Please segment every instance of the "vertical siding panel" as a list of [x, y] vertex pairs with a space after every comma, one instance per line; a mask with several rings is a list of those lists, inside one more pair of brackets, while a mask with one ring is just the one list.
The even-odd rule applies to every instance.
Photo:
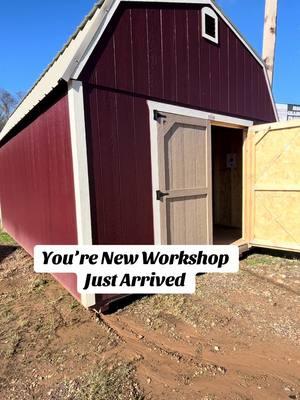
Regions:
[[162, 32], [162, 43], [163, 51], [162, 49], [163, 59], [162, 58], [164, 73], [163, 79], [164, 97], [169, 101], [174, 102], [178, 99], [177, 92], [177, 75], [178, 77], [177, 68], [176, 45], [176, 36], [175, 13], [175, 9], [164, 9], [161, 14]]
[[147, 105], [145, 99], [135, 98], [134, 101], [134, 127], [136, 135], [136, 151], [135, 155], [136, 161], [136, 170], [137, 176], [136, 189], [136, 193], [138, 201], [138, 206], [135, 211], [138, 224], [138, 228], [135, 237], [136, 244], [153, 244], [154, 242], [152, 203], [152, 191], [151, 168], [150, 136], [149, 123], [149, 114]]
[[130, 9], [125, 9], [123, 12], [121, 17], [116, 26], [114, 34], [115, 53], [116, 61], [115, 67], [116, 69], [116, 78], [117, 88], [123, 90], [129, 91], [133, 91], [133, 76], [132, 53], [131, 20], [131, 14]]
[[237, 93], [238, 89], [237, 84], [237, 66], [236, 43], [236, 38], [234, 34], [229, 30], [228, 31], [228, 35], [229, 57], [229, 83], [228, 90], [230, 94], [229, 99], [229, 109], [231, 114], [236, 114], [237, 104]]
[[251, 64], [249, 62], [248, 52], [249, 51], [245, 50], [245, 67], [244, 71], [245, 75], [245, 94], [247, 111], [248, 115], [253, 115], [252, 101], [251, 96], [251, 88], [252, 82], [251, 84], [252, 78]]
[[176, 83], [177, 90], [176, 97], [176, 101], [182, 103], [186, 104], [189, 102], [188, 89], [190, 85], [189, 72], [189, 47], [188, 36], [187, 15], [187, 11], [182, 8], [175, 10], [175, 21], [176, 43], [176, 66], [177, 64]]
[[116, 87], [115, 63], [114, 44], [113, 39], [104, 38], [107, 42], [103, 43], [103, 49], [101, 48], [101, 52], [98, 51], [99, 55], [94, 58], [98, 61], [94, 69], [94, 74], [88, 82], [113, 88]]
[[249, 87], [248, 81], [249, 77], [247, 75], [247, 50], [244, 46], [243, 48], [243, 56], [244, 68], [243, 73], [244, 79], [243, 94], [243, 98], [244, 102], [243, 102], [245, 110], [245, 116], [250, 115], [248, 107], [248, 85]]
[[118, 132], [119, 156], [119, 174], [120, 194], [118, 200], [120, 204], [122, 226], [122, 230], [117, 237], [117, 242], [121, 244], [134, 244], [136, 239], [136, 233], [138, 229], [139, 222], [136, 218], [136, 211], [139, 206], [138, 201], [137, 193], [140, 189], [138, 187], [136, 177], [137, 172], [136, 169], [136, 141], [133, 116], [133, 98], [121, 94], [117, 96], [117, 118], [119, 127]]
[[[54, 102], [16, 136], [0, 148], [0, 181], [1, 203], [4, 226], [12, 235], [29, 253], [33, 255], [33, 249], [36, 244], [73, 244], [77, 243], [76, 217], [72, 157], [69, 124], [67, 111], [68, 104], [67, 95]], [[76, 274], [56, 274], [56, 278], [60, 280], [64, 286], [78, 298], [76, 287]]]
[[238, 89], [237, 94], [237, 114], [242, 116], [245, 115], [244, 100], [244, 50], [243, 46], [239, 45], [239, 42], [235, 42], [237, 43], [237, 58], [238, 62], [237, 71], [237, 85]]
[[[260, 66], [252, 71], [251, 62], [258, 63], [226, 24], [219, 17], [219, 46], [201, 37], [201, 5], [161, 4], [136, 5], [132, 3], [122, 4], [108, 27], [107, 35], [96, 48], [81, 76], [91, 83], [95, 83], [113, 89], [122, 90], [135, 95], [140, 95], [167, 102], [176, 102], [183, 105], [215, 112], [245, 117], [255, 120], [274, 120], [271, 100], [268, 93], [264, 75]], [[257, 80], [256, 85], [261, 85], [259, 91], [265, 93], [264, 101], [257, 102], [250, 98], [252, 79]], [[254, 91], [259, 90], [255, 85]]]
[[[90, 190], [93, 226], [93, 243], [98, 244], [124, 244], [153, 243], [152, 200], [150, 146], [148, 111], [147, 105], [144, 99], [135, 99], [131, 96], [123, 94], [116, 94], [97, 88], [86, 91], [85, 102], [89, 105], [85, 108], [88, 112], [87, 125], [87, 142], [89, 159], [90, 183]], [[96, 106], [99, 111], [96, 119]]]
[[[101, 135], [99, 124], [99, 107], [97, 103], [97, 89], [94, 87], [85, 85], [84, 89], [85, 99], [89, 99], [85, 101], [85, 109], [86, 131], [91, 132], [91, 136], [87, 135], [87, 152], [88, 156], [89, 178], [91, 212], [93, 243], [96, 237], [101, 245], [104, 236], [105, 226], [105, 220], [103, 216], [102, 222], [100, 217], [104, 215], [104, 199], [101, 195], [101, 190], [103, 186], [102, 181], [101, 161], [100, 140]], [[98, 201], [101, 206], [96, 208], [95, 196], [99, 196]], [[98, 131], [98, 135], [94, 137], [94, 132]], [[95, 175], [95, 171], [98, 171], [98, 175]], [[101, 186], [99, 188], [99, 182]]]
[[199, 23], [200, 19], [199, 10], [190, 9], [188, 12], [188, 37], [189, 67], [189, 73], [188, 96], [188, 103], [193, 105], [194, 104], [200, 104], [200, 66], [199, 57], [200, 35], [201, 35]]
[[150, 96], [156, 98], [163, 97], [163, 82], [162, 59], [162, 43], [161, 30], [160, 11], [156, 9], [151, 9], [149, 8], [146, 13], [147, 19], [147, 28], [148, 50], [149, 76]]
[[[72, 243], [76, 243], [76, 231], [75, 204], [69, 127], [66, 120], [65, 107], [66, 98], [63, 98], [42, 114], [21, 132], [0, 149], [1, 157], [1, 168], [7, 164], [7, 177], [1, 176], [1, 185], [4, 189], [2, 203], [4, 217], [8, 228], [14, 237], [31, 253], [35, 244]], [[66, 137], [68, 141], [67, 154], [63, 154], [60, 150], [65, 142]], [[61, 215], [57, 209], [65, 209], [64, 218], [67, 222], [67, 227], [62, 222]], [[18, 190], [18, 197], [15, 196], [16, 186]], [[25, 201], [19, 202], [20, 197]], [[68, 178], [66, 183], [65, 174]], [[48, 124], [48, 120], [52, 122]]]
[[258, 119], [262, 119], [261, 118], [263, 115], [263, 107], [264, 109], [263, 99], [261, 95], [260, 85], [259, 72], [259, 65], [255, 62], [252, 63], [253, 73], [253, 82], [254, 86], [253, 91], [253, 98], [256, 99], [256, 103], [258, 103], [259, 109], [258, 107], [257, 113]]
[[220, 49], [218, 45], [212, 43], [210, 49], [210, 76], [211, 82], [210, 86], [211, 86], [210, 92], [211, 102], [210, 106], [213, 110], [219, 111], [223, 110], [222, 100], [220, 94]]
[[[210, 49], [211, 45], [206, 39], [201, 37], [199, 49], [200, 55], [199, 54], [200, 66], [200, 79], [201, 95], [200, 100], [201, 106], [205, 109], [209, 109], [211, 100], [210, 97], [211, 86], [210, 61]], [[201, 18], [199, 22], [200, 24], [200, 32], [202, 32]]]
[[137, 91], [141, 94], [149, 95], [149, 87], [148, 64], [148, 52], [147, 29], [147, 24], [146, 13], [145, 9], [142, 8], [132, 9], [132, 25], [134, 28], [132, 31], [132, 38], [133, 60], [134, 82], [134, 91]]
[[261, 70], [259, 76], [260, 81], [260, 85], [261, 101], [263, 105], [262, 110], [262, 117], [265, 118], [272, 118], [272, 116], [274, 113], [274, 111], [271, 103], [268, 101], [269, 97], [269, 93], [268, 88], [264, 83], [265, 80], [264, 75], [262, 68], [260, 68]]
[[267, 118], [268, 121], [272, 121], [273, 116], [274, 114], [274, 110], [272, 105], [268, 99], [270, 98], [269, 93], [269, 91], [266, 85], [263, 85], [262, 88], [262, 90], [264, 94], [265, 110], [264, 118]]
[[229, 98], [228, 93], [229, 71], [229, 60], [228, 58], [229, 54], [228, 49], [228, 45], [227, 28], [225, 24], [221, 23], [219, 25], [219, 32], [220, 54], [220, 100], [222, 109], [225, 113], [229, 112]]
[[269, 94], [267, 88], [264, 84], [264, 80], [263, 71], [261, 71], [260, 75], [259, 73], [260, 83], [260, 93], [262, 100], [263, 105], [262, 112], [262, 118], [265, 118], [266, 115], [270, 117], [273, 113], [273, 109], [271, 114], [270, 114], [269, 109], [269, 101], [268, 103]]
[[[97, 88], [90, 86], [84, 86], [85, 100], [86, 131], [91, 133], [87, 137], [87, 147], [89, 174], [90, 197], [92, 229], [93, 237], [93, 243], [102, 244], [105, 236], [106, 226], [104, 200], [104, 196], [100, 195], [103, 189], [102, 159], [101, 148], [102, 148], [101, 141], [100, 120], [99, 116], [102, 112], [102, 110], [99, 106]], [[99, 172], [96, 175], [95, 171]]]
[[[102, 181], [102, 186], [98, 185], [100, 192], [96, 193], [96, 197], [102, 196], [104, 205], [104, 214], [100, 214], [98, 223], [104, 223], [105, 227], [105, 235], [102, 239], [104, 244], [118, 244], [123, 227], [122, 226], [120, 200], [120, 176], [119, 153], [119, 137], [116, 104], [116, 95], [105, 91], [97, 91], [97, 96], [99, 104], [99, 131], [100, 139], [98, 151], [101, 153], [101, 162], [100, 171], [95, 170], [94, 173], [98, 179], [99, 172], [101, 173]], [[97, 136], [97, 130], [92, 133]]]
[[256, 105], [259, 104], [259, 99], [255, 98], [254, 98], [256, 90], [256, 78], [254, 66], [252, 60], [249, 60], [250, 67], [251, 71], [251, 83], [250, 96], [252, 100], [253, 107], [255, 111], [257, 117], [259, 120], [259, 111]]

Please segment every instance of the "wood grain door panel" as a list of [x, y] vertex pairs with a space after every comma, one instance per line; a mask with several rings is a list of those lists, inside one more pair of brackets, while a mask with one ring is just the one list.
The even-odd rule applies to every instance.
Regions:
[[158, 122], [158, 141], [159, 177], [160, 191], [168, 194], [161, 198], [160, 203], [161, 237], [163, 244], [208, 244], [212, 242], [211, 189], [211, 146], [210, 127], [207, 120], [163, 113], [165, 117]]

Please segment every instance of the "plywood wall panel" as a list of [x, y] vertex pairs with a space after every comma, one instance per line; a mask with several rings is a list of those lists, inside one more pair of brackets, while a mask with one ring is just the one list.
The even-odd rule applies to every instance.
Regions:
[[286, 248], [293, 246], [299, 246], [300, 242], [299, 203], [300, 205], [300, 191], [285, 193], [287, 192], [267, 191], [256, 191], [254, 200], [256, 205], [254, 219], [255, 219], [254, 232], [254, 241], [262, 241], [262, 243], [267, 242], [276, 246], [282, 245]]
[[295, 120], [290, 122], [252, 127], [250, 133], [252, 144], [252, 155], [251, 162], [253, 170], [250, 176], [253, 199], [250, 211], [252, 216], [251, 223], [251, 233], [250, 242], [256, 245], [294, 250], [300, 251], [300, 224], [299, 220], [300, 210], [300, 170], [299, 166], [300, 152], [300, 128]]

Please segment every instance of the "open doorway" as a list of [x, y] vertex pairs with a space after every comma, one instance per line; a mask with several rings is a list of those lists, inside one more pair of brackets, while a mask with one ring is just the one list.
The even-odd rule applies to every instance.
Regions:
[[213, 202], [213, 244], [231, 244], [242, 238], [242, 205], [243, 199], [242, 195], [243, 191], [243, 130], [218, 126], [212, 126], [211, 134], [212, 140], [212, 180]]

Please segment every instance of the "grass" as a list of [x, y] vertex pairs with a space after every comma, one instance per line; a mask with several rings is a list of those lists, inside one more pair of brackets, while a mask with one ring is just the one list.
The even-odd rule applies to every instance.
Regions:
[[143, 395], [140, 389], [134, 379], [134, 368], [131, 363], [124, 362], [121, 362], [109, 364], [110, 363], [103, 364], [100, 368], [90, 375], [87, 383], [83, 386], [82, 399], [92, 400], [96, 399], [107, 400], [115, 399], [124, 400], [143, 400]]
[[43, 278], [37, 277], [32, 283], [31, 287], [31, 291], [34, 291], [38, 293], [42, 292], [44, 290], [45, 286], [47, 286], [49, 282], [48, 280]]
[[254, 254], [249, 256], [245, 259], [245, 264], [249, 265], [250, 266], [264, 265], [268, 265], [273, 262], [274, 262], [274, 260], [271, 256], [267, 255]]
[[80, 306], [80, 304], [77, 300], [73, 300], [71, 304], [70, 305], [70, 309], [72, 310]]
[[16, 243], [9, 235], [9, 234], [5, 232], [0, 228], [0, 245], [15, 245]]
[[144, 396], [143, 392], [140, 388], [135, 378], [135, 368], [132, 363], [113, 359], [103, 362], [98, 368], [97, 368], [79, 379], [63, 382], [58, 389], [53, 392], [52, 396], [60, 398], [76, 400], [143, 400]]

